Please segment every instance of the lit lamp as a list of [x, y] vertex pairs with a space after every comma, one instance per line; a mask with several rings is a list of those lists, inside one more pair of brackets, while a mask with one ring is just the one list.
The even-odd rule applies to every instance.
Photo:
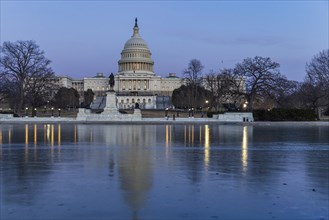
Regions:
[[25, 110], [25, 117], [28, 117], [28, 107], [26, 107]]
[[54, 113], [54, 108], [52, 106], [51, 111], [51, 115], [52, 119], [54, 116], [53, 111]]
[[34, 117], [37, 117], [37, 108], [34, 108], [35, 113]]
[[190, 109], [192, 110], [192, 119], [194, 116], [194, 108]]
[[[207, 108], [209, 101], [207, 100], [205, 100], [205, 107]], [[202, 118], [203, 116], [203, 108], [202, 110]]]
[[59, 107], [58, 112], [58, 117], [61, 117], [61, 109]]
[[243, 105], [243, 107], [246, 111], [247, 107], [248, 101], [247, 103], [247, 100]]
[[189, 119], [191, 116], [191, 109], [188, 109]]
[[168, 115], [168, 108], [166, 108], [165, 111], [165, 117], [169, 116]]

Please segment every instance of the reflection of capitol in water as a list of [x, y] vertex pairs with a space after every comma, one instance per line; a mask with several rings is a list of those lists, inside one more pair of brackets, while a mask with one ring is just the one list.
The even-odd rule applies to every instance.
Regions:
[[149, 146], [152, 145], [154, 146], [156, 143], [156, 130], [157, 126], [129, 125], [128, 126], [122, 125], [99, 125], [95, 126], [77, 125], [77, 130], [78, 142], [85, 142], [104, 143], [108, 145], [133, 145], [140, 144]]
[[137, 218], [137, 211], [144, 206], [148, 192], [151, 188], [152, 184], [152, 170], [153, 172], [152, 163], [152, 154], [154, 153], [157, 142], [157, 137], [156, 133], [157, 129], [156, 125], [145, 126], [141, 125], [136, 125], [122, 126], [112, 125], [92, 127], [82, 125], [78, 125], [78, 137], [79, 142], [84, 142], [103, 143], [111, 147], [115, 148], [115, 162], [117, 169], [120, 183], [120, 187], [124, 198], [132, 210], [133, 214], [133, 218]]
[[[25, 124], [23, 131], [16, 129], [11, 125], [0, 127], [0, 145], [4, 142], [10, 144], [13, 142], [24, 142], [26, 147], [26, 159], [29, 158], [29, 144], [33, 143], [34, 157], [37, 158], [36, 152], [38, 143], [42, 143], [51, 146], [51, 153], [53, 158], [54, 153], [60, 154], [60, 147], [63, 139], [75, 144], [94, 144], [99, 143], [114, 147], [119, 147], [120, 154], [130, 157], [134, 156], [137, 163], [139, 157], [147, 156], [150, 150], [154, 149], [161, 140], [165, 142], [166, 157], [169, 158], [171, 153], [171, 148], [174, 143], [182, 143], [187, 147], [192, 147], [194, 146], [203, 147], [204, 151], [204, 163], [207, 168], [211, 157], [211, 145], [215, 145], [219, 147], [223, 144], [235, 140], [241, 143], [241, 160], [243, 165], [243, 169], [246, 170], [248, 163], [248, 141], [251, 141], [253, 130], [253, 126], [232, 126], [228, 125], [224, 126], [194, 125], [167, 125], [163, 126], [151, 125], [104, 125], [90, 126], [79, 124], [64, 125], [58, 124]], [[0, 158], [3, 152], [0, 148]], [[54, 145], [58, 149], [55, 153]]]
[[[175, 125], [94, 125], [72, 124], [27, 124], [25, 125], [20, 125], [19, 129], [8, 126], [0, 127], [0, 160], [2, 157], [2, 144], [7, 143], [18, 142], [24, 144], [24, 155], [25, 161], [38, 160], [38, 146], [43, 145], [49, 148], [50, 157], [52, 161], [61, 161], [65, 155], [65, 147], [67, 143], [77, 145], [74, 148], [76, 154], [82, 154], [80, 150], [82, 145], [88, 148], [86, 156], [90, 158], [87, 162], [87, 167], [104, 167], [104, 161], [109, 161], [110, 165], [110, 172], [116, 172], [120, 185], [123, 197], [132, 210], [133, 218], [137, 217], [138, 210], [144, 206], [147, 200], [147, 195], [151, 188], [153, 183], [154, 174], [153, 159], [157, 149], [165, 152], [166, 162], [169, 159], [185, 163], [193, 169], [193, 163], [189, 164], [186, 159], [180, 161], [179, 154], [184, 156], [187, 151], [174, 151], [176, 146], [183, 147], [187, 150], [198, 150], [197, 155], [202, 160], [196, 161], [201, 164], [201, 169], [210, 170], [215, 163], [221, 163], [217, 152], [224, 146], [228, 147], [227, 143], [235, 145], [235, 150], [241, 150], [241, 155], [240, 160], [242, 173], [246, 173], [248, 169], [248, 157], [250, 161], [250, 155], [248, 155], [248, 143], [252, 140], [253, 130], [253, 126], [229, 126], [231, 125], [220, 126], [203, 124]], [[100, 147], [107, 150], [94, 150], [94, 147]]]
[[[0, 127], [0, 145], [4, 142], [9, 144], [13, 143], [25, 143], [25, 159], [28, 160], [32, 153], [34, 161], [37, 159], [37, 148], [40, 143], [50, 146], [51, 158], [60, 157], [62, 141], [77, 144], [104, 144], [113, 148], [117, 148], [118, 154], [118, 160], [124, 157], [133, 164], [145, 162], [147, 158], [157, 145], [163, 141], [165, 144], [165, 155], [167, 159], [171, 157], [173, 143], [180, 143], [187, 147], [203, 147], [204, 163], [205, 167], [208, 167], [211, 159], [211, 149], [212, 145], [220, 147], [226, 143], [234, 141], [241, 144], [241, 159], [243, 171], [246, 171], [248, 166], [248, 142], [252, 141], [253, 131], [253, 126], [238, 126], [230, 125], [222, 126], [196, 125], [193, 124], [187, 125], [99, 125], [91, 126], [79, 124], [62, 125], [60, 124], [25, 124], [23, 129], [18, 129], [10, 125]], [[0, 147], [0, 159], [2, 156], [2, 151]], [[143, 163], [140, 167], [145, 167]]]

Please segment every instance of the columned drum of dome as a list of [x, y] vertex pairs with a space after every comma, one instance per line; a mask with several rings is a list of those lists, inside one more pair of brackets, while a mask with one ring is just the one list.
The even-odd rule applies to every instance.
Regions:
[[121, 58], [118, 62], [119, 67], [118, 74], [121, 75], [125, 74], [148, 75], [154, 75], [153, 68], [154, 62], [151, 57], [151, 53], [145, 40], [140, 36], [139, 32], [139, 28], [137, 23], [137, 19], [136, 17], [132, 37], [125, 43], [124, 48], [121, 53]]

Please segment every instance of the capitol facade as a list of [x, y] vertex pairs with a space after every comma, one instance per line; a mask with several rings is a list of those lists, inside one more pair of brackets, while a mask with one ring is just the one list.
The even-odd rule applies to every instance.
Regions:
[[[159, 109], [169, 107], [171, 104], [171, 97], [173, 90], [179, 88], [182, 84], [182, 79], [178, 77], [173, 73], [169, 73], [167, 77], [162, 77], [155, 74], [153, 69], [154, 65], [151, 52], [145, 40], [140, 36], [138, 22], [136, 17], [131, 38], [127, 40], [121, 53], [121, 58], [118, 62], [118, 72], [114, 76], [115, 80], [114, 91], [116, 92], [117, 102], [117, 107], [120, 109], [124, 109], [133, 108], [137, 102], [142, 109]], [[105, 97], [106, 93], [109, 89], [109, 78], [100, 72], [94, 77], [84, 78], [79, 80], [75, 80], [68, 77], [60, 77], [60, 82], [63, 86], [76, 89], [79, 93], [81, 98], [83, 98], [83, 93], [89, 89], [93, 91], [95, 95], [95, 99], [91, 106], [94, 108], [100, 108], [105, 105]]]

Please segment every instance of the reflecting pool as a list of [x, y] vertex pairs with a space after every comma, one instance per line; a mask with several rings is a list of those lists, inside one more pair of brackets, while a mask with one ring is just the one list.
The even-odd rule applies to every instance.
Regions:
[[0, 219], [328, 219], [329, 195], [329, 126], [256, 126], [195, 124], [181, 125], [103, 125], [67, 124], [0, 124], [1, 205]]

